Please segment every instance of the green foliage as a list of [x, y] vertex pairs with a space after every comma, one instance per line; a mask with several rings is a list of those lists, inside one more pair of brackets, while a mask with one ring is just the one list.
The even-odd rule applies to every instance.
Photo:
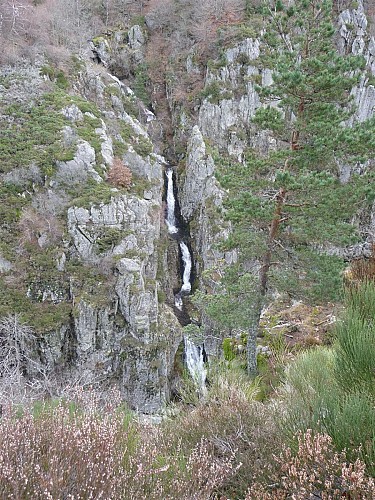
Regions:
[[347, 311], [345, 317], [339, 324], [336, 329], [337, 340], [335, 346], [337, 354], [335, 369], [335, 376], [345, 391], [349, 392], [360, 389], [370, 393], [375, 401], [375, 373], [373, 368], [375, 356], [375, 287], [373, 283], [366, 282], [356, 288], [349, 291], [346, 298], [347, 306]]
[[57, 87], [63, 90], [65, 90], [69, 88], [69, 82], [66, 76], [62, 70], [52, 66], [43, 66], [40, 71], [41, 75], [49, 76], [47, 77], [52, 81], [56, 83]]
[[341, 450], [346, 448], [348, 456], [354, 461], [358, 455], [374, 473], [375, 453], [375, 412], [374, 408], [375, 398], [375, 375], [373, 370], [374, 350], [374, 318], [373, 314], [375, 291], [375, 284], [366, 284], [357, 290], [352, 290], [347, 299], [347, 309], [343, 318], [336, 328], [336, 340], [332, 348], [318, 348], [302, 354], [296, 360], [289, 368], [286, 375], [286, 388], [287, 412], [283, 419], [283, 424], [293, 436], [297, 429], [325, 432], [331, 436], [336, 447]]
[[203, 99], [207, 98], [211, 104], [218, 104], [220, 100], [227, 99], [231, 98], [232, 96], [231, 92], [221, 85], [216, 81], [212, 81], [204, 87], [200, 94], [201, 98]]
[[131, 18], [130, 25], [133, 26], [138, 25], [142, 27], [145, 26], [146, 21], [145, 20], [145, 16], [141, 15], [136, 15]]
[[[45, 94], [27, 108], [16, 103], [2, 110], [0, 137], [0, 172], [6, 172], [33, 164], [43, 170], [48, 176], [53, 174], [56, 160], [65, 161], [73, 157], [73, 151], [71, 147], [65, 147], [62, 142], [62, 128], [69, 123], [60, 111], [65, 107], [75, 103], [83, 113], [89, 112], [98, 117], [99, 112], [95, 105], [77, 96], [71, 96], [59, 88], [53, 91]], [[78, 125], [78, 130], [81, 137], [90, 141], [98, 153], [100, 152], [100, 142], [96, 135], [94, 129], [101, 123], [85, 115], [83, 123]]]
[[132, 178], [132, 183], [130, 187], [130, 191], [134, 193], [139, 197], [143, 197], [145, 191], [148, 191], [152, 189], [153, 184], [147, 178], [140, 176], [134, 175], [133, 173]]
[[[96, 159], [97, 163], [100, 163], [102, 157], [101, 154], [101, 142], [100, 137], [96, 133], [96, 129], [101, 127], [101, 121], [97, 117], [93, 118], [92, 116], [85, 114], [83, 120], [77, 124], [77, 131], [80, 138], [90, 143], [90, 145], [95, 149]], [[86, 108], [86, 105], [81, 107]]]
[[144, 62], [136, 66], [135, 80], [133, 85], [133, 89], [137, 97], [143, 101], [146, 106], [150, 106], [150, 100], [149, 93], [147, 87], [149, 83], [149, 79], [147, 70], [147, 66]]
[[133, 143], [133, 147], [137, 154], [143, 157], [149, 156], [152, 152], [153, 148], [152, 144], [149, 139], [148, 139], [140, 134], [135, 141]]
[[0, 186], [0, 210], [1, 230], [10, 229], [19, 218], [22, 212], [22, 208], [26, 206], [28, 202], [26, 198], [20, 196], [19, 188], [17, 188], [14, 184], [10, 184], [2, 183]]
[[[15, 313], [20, 315], [21, 320], [30, 326], [38, 333], [49, 332], [55, 330], [63, 324], [68, 322], [71, 309], [71, 305], [68, 300], [68, 282], [64, 273], [58, 271], [57, 266], [58, 249], [52, 247], [41, 249], [37, 244], [25, 243], [22, 246], [22, 252], [17, 254], [16, 270], [8, 278], [0, 279], [0, 318]], [[20, 242], [18, 233], [12, 243], [13, 249], [15, 244]]]
[[[109, 275], [100, 268], [81, 261], [77, 259], [78, 260], [70, 260], [66, 266], [66, 271], [70, 277], [71, 283], [74, 287], [75, 297], [77, 306], [81, 299], [88, 303], [99, 307], [108, 306], [111, 302], [114, 279], [113, 275]], [[77, 314], [77, 310], [75, 307], [73, 314]]]
[[261, 32], [263, 25], [263, 20], [261, 16], [253, 14], [249, 20], [246, 24], [240, 24], [237, 28], [236, 39], [238, 36], [239, 42], [245, 38], [257, 38]]
[[126, 142], [128, 142], [132, 140], [135, 134], [134, 130], [130, 124], [126, 123], [121, 123], [120, 134], [122, 139]]
[[20, 315], [21, 320], [30, 326], [38, 333], [44, 333], [54, 331], [63, 324], [68, 322], [71, 311], [71, 304], [64, 302], [56, 304], [49, 302], [36, 302], [32, 300], [26, 295], [27, 291], [25, 288], [7, 284], [2, 280], [0, 280], [0, 318], [15, 313]]
[[5, 110], [6, 115], [11, 116], [13, 119], [7, 122], [0, 132], [0, 172], [8, 172], [18, 167], [22, 167], [33, 163], [45, 170], [56, 160], [60, 158], [64, 151], [61, 142], [61, 129], [67, 122], [57, 109], [52, 109], [48, 104], [37, 106], [33, 106], [30, 110], [26, 110], [19, 105], [15, 104]]
[[[253, 292], [256, 282], [255, 276], [244, 269], [240, 265], [230, 267], [226, 272], [222, 282], [222, 287], [215, 290], [215, 294], [206, 294], [200, 291], [196, 291], [193, 298], [194, 303], [205, 310], [221, 327], [233, 329], [234, 328], [241, 328], [245, 329], [249, 326], [250, 315], [254, 305], [254, 294]], [[206, 273], [205, 277], [209, 277]]]
[[218, 81], [213, 81], [208, 84], [205, 87], [201, 92], [201, 96], [203, 99], [208, 98], [210, 102], [216, 104], [219, 102], [221, 94], [221, 87]]
[[124, 236], [124, 231], [119, 228], [111, 227], [103, 227], [101, 232], [99, 236], [96, 241], [96, 244], [98, 248], [100, 253], [104, 253], [110, 250], [119, 243]]
[[202, 343], [203, 341], [203, 331], [200, 326], [199, 326], [195, 324], [191, 323], [183, 327], [184, 334], [194, 340], [195, 343]]
[[112, 197], [118, 195], [118, 192], [123, 192], [119, 189], [115, 193], [112, 187], [106, 182], [97, 183], [94, 179], [90, 178], [83, 186], [70, 186], [67, 190], [69, 194], [73, 197], [72, 204], [80, 207], [89, 208], [93, 205], [103, 203], [105, 204], [110, 202]]
[[139, 115], [139, 108], [137, 104], [137, 102], [134, 96], [128, 96], [124, 98], [124, 96], [121, 97], [123, 97], [122, 101], [123, 101], [124, 108], [125, 110], [129, 115], [138, 119]]
[[137, 133], [130, 124], [121, 122], [119, 133], [120, 132], [121, 140], [114, 140], [115, 152], [116, 156], [120, 157], [125, 154], [128, 150], [131, 144], [137, 154], [143, 157], [145, 157], [151, 154], [153, 149], [152, 143], [148, 139], [142, 135]]
[[222, 346], [223, 346], [223, 350], [224, 358], [227, 361], [231, 361], [236, 358], [236, 354], [233, 347], [233, 340], [230, 338], [224, 338]]
[[161, 289], [159, 287], [157, 291], [158, 303], [162, 304], [166, 303], [167, 299], [167, 297], [166, 293]]

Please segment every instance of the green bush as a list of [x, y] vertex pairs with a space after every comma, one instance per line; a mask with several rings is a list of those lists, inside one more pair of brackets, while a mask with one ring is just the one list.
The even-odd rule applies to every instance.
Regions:
[[232, 361], [236, 356], [236, 352], [235, 354], [233, 343], [233, 339], [229, 338], [225, 338], [223, 341], [223, 351], [225, 360], [230, 361]]
[[147, 64], [143, 63], [136, 66], [135, 80], [133, 85], [133, 89], [137, 97], [142, 100], [145, 105], [148, 106], [150, 105], [150, 99], [147, 87], [149, 83], [148, 71]]
[[220, 85], [217, 81], [213, 81], [205, 86], [205, 87], [201, 92], [201, 96], [203, 99], [207, 98], [213, 104], [218, 104], [218, 103], [222, 97], [222, 89]]
[[60, 69], [56, 68], [52, 66], [43, 66], [40, 71], [41, 75], [46, 75], [51, 81], [55, 82], [58, 88], [65, 90], [69, 88], [69, 82], [64, 72]]
[[96, 239], [96, 244], [98, 247], [100, 253], [104, 253], [111, 249], [115, 246], [120, 243], [121, 240], [125, 235], [124, 231], [119, 228], [113, 227], [103, 227], [100, 236]]
[[287, 410], [282, 419], [282, 426], [288, 430], [290, 437], [295, 435], [298, 430], [306, 431], [310, 429], [329, 434], [338, 450], [346, 450], [348, 457], [353, 461], [359, 456], [368, 466], [370, 472], [375, 473], [375, 374], [373, 369], [375, 356], [374, 300], [375, 294], [375, 285], [368, 283], [358, 288], [351, 290], [347, 298], [347, 307], [344, 317], [336, 329], [336, 340], [332, 348], [318, 348], [300, 355], [287, 371], [284, 392]]
[[133, 146], [136, 153], [142, 157], [145, 157], [151, 154], [153, 149], [152, 144], [149, 140], [141, 135], [137, 136], [137, 140], [133, 142]]

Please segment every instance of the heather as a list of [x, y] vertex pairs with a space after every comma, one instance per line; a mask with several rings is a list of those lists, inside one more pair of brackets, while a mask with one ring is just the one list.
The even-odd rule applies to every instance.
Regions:
[[233, 472], [232, 457], [214, 457], [210, 443], [202, 438], [186, 456], [177, 450], [172, 454], [168, 454], [168, 441], [160, 448], [157, 428], [136, 422], [118, 405], [101, 405], [93, 394], [80, 393], [76, 401], [42, 405], [37, 411], [32, 409], [6, 408], [0, 427], [0, 498], [28, 499], [33, 498], [64, 498], [77, 499], [100, 498], [106, 499], [115, 498], [148, 498], [152, 499], [173, 498], [208, 498]]
[[[165, 409], [162, 420], [157, 422], [130, 412], [123, 404], [117, 391], [99, 393], [93, 388], [66, 388], [64, 397], [52, 400], [3, 405], [0, 426], [0, 497], [21, 499], [34, 498], [64, 499], [115, 498], [144, 499], [274, 499], [373, 499], [375, 492], [375, 485], [371, 476], [373, 464], [374, 394], [367, 362], [367, 350], [363, 350], [363, 337], [367, 338], [373, 321], [372, 310], [373, 285], [367, 283], [348, 292], [346, 312], [336, 326], [332, 345], [313, 348], [293, 355], [286, 368], [277, 390], [265, 399], [260, 378], [250, 380], [239, 358], [210, 366], [208, 392], [203, 398], [186, 374], [179, 388], [180, 400]], [[275, 348], [268, 363], [286, 363], [286, 358]], [[357, 314], [362, 326], [351, 330], [349, 349], [346, 328], [352, 328], [353, 318]], [[348, 384], [348, 378], [355, 365], [357, 377]]]

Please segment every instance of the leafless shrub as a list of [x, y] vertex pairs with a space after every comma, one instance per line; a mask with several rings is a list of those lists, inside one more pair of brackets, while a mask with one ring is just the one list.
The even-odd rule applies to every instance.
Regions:
[[15, 185], [22, 188], [27, 188], [31, 184], [42, 184], [43, 180], [43, 177], [39, 167], [34, 164], [27, 167], [22, 167], [15, 169], [10, 172], [3, 175], [2, 177], [4, 182]]
[[151, 0], [148, 5], [147, 8], [146, 23], [153, 29], [157, 29], [161, 30], [170, 27], [177, 14], [177, 7], [176, 3], [172, 0]]
[[33, 196], [32, 206], [38, 213], [51, 215], [56, 217], [61, 214], [68, 205], [69, 201], [67, 194], [63, 191], [57, 191], [48, 190], [46, 191], [42, 191]]
[[43, 369], [37, 354], [37, 346], [36, 337], [32, 329], [21, 321], [18, 315], [10, 315], [0, 319], [0, 402], [3, 404], [10, 401], [21, 403], [27, 401], [29, 396], [28, 380], [33, 377], [38, 376], [42, 373]]
[[13, 374], [20, 378], [22, 373], [27, 371], [29, 363], [35, 364], [33, 353], [35, 346], [35, 336], [31, 328], [20, 321], [19, 316], [15, 315], [0, 319], [0, 376], [4, 378], [14, 378]]
[[31, 7], [26, 0], [3, 0], [0, 6], [0, 34], [5, 37], [10, 38], [8, 37], [18, 36], [26, 31], [28, 23], [28, 13]]
[[58, 167], [56, 172], [54, 175], [54, 179], [59, 186], [68, 186], [73, 184], [80, 185], [87, 183], [89, 178], [92, 177], [92, 173], [86, 165], [82, 165], [82, 163], [77, 161], [71, 160], [73, 161], [62, 162], [58, 162]]
[[123, 162], [120, 158], [115, 158], [111, 167], [108, 174], [108, 182], [114, 186], [118, 187], [129, 188], [131, 184], [132, 178], [132, 173], [130, 170]]
[[243, 16], [245, 5], [244, 0], [201, 0], [194, 3], [193, 10], [193, 18], [190, 28], [190, 32], [204, 51], [216, 40], [218, 30], [226, 26], [239, 23]]

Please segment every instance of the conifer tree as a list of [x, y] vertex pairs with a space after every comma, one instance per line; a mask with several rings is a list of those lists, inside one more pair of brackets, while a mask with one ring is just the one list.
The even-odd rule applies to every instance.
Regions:
[[[229, 190], [228, 215], [233, 224], [234, 233], [225, 245], [239, 248], [241, 259], [235, 268], [228, 271], [225, 284], [229, 302], [218, 296], [209, 303], [208, 310], [222, 320], [231, 309], [231, 319], [248, 328], [248, 370], [251, 375], [256, 372], [256, 341], [264, 299], [269, 289], [285, 290], [294, 296], [306, 296], [308, 290], [315, 299], [331, 298], [340, 283], [341, 260], [328, 252], [329, 248], [347, 245], [355, 241], [356, 235], [351, 219], [371, 193], [370, 179], [373, 172], [361, 177], [353, 175], [348, 183], [341, 183], [339, 177], [340, 162], [363, 161], [375, 148], [374, 119], [348, 128], [345, 123], [355, 110], [349, 93], [358, 81], [365, 64], [363, 56], [340, 55], [335, 48], [335, 29], [332, 22], [332, 3], [328, 0], [296, 0], [292, 3], [280, 0], [268, 0], [265, 5], [266, 27], [262, 40], [261, 63], [272, 70], [273, 80], [270, 86], [257, 88], [264, 105], [256, 112], [253, 122], [259, 127], [273, 134], [278, 146], [263, 156], [256, 152], [249, 154], [247, 164], [237, 165], [226, 163], [220, 170], [220, 182]], [[250, 266], [257, 268], [257, 283], [252, 285], [254, 274]]]

